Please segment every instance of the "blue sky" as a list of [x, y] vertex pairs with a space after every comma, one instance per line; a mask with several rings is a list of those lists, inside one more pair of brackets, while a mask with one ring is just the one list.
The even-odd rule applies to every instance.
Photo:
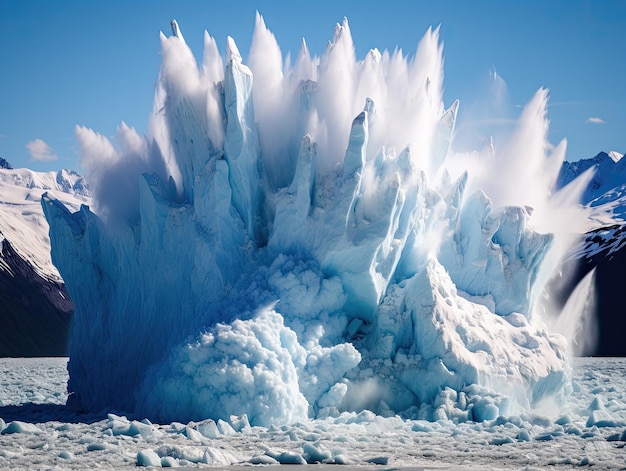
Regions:
[[[370, 48], [392, 49], [398, 46], [411, 55], [428, 27], [440, 25], [445, 59], [445, 105], [461, 99], [459, 133], [465, 123], [488, 116], [494, 123], [510, 121], [540, 86], [550, 88], [550, 141], [555, 144], [563, 138], [568, 138], [568, 160], [591, 157], [601, 150], [626, 152], [626, 1], [595, 1], [563, 0], [514, 2], [506, 1], [305, 1], [99, 1], [0, 0], [0, 154], [15, 166], [43, 170], [66, 168], [80, 169], [73, 127], [79, 123], [111, 137], [122, 120], [142, 132], [146, 129], [160, 62], [159, 30], [170, 34], [169, 20], [176, 17], [187, 42], [198, 58], [202, 55], [203, 30], [209, 30], [223, 53], [227, 35], [234, 37], [245, 60], [254, 28], [255, 10], [259, 10], [284, 52], [296, 54], [303, 36], [312, 54], [320, 55], [331, 36], [335, 24], [348, 16], [358, 58], [362, 58]], [[493, 69], [507, 84], [494, 91]]]

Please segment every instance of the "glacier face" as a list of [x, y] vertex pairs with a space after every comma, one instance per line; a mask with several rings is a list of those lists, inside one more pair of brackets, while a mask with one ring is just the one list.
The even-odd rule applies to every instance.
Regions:
[[[163, 58], [148, 135], [142, 137], [122, 122], [117, 146], [93, 131], [78, 126], [77, 135], [94, 198], [95, 213], [85, 206], [73, 214], [49, 194], [41, 198], [52, 240], [52, 255], [76, 306], [69, 361], [69, 402], [88, 411], [114, 407], [160, 420], [224, 419], [245, 413], [252, 425], [282, 424], [367, 408], [381, 414], [400, 413], [425, 419], [484, 420], [520, 407], [532, 407], [547, 396], [562, 398], [568, 389], [565, 340], [548, 333], [533, 312], [534, 294], [554, 236], [533, 230], [533, 210], [525, 206], [495, 207], [471, 169], [448, 158], [459, 104], [444, 109], [442, 93], [442, 52], [437, 31], [428, 31], [410, 62], [401, 52], [373, 51], [357, 62], [347, 21], [338, 27], [323, 57], [310, 58], [305, 43], [294, 65], [284, 64], [277, 43], [258, 15], [248, 68], [232, 39], [228, 37], [225, 66], [212, 37], [205, 33], [204, 63], [199, 68], [174, 21], [172, 37], [161, 36]], [[534, 162], [562, 160], [563, 155], [547, 155], [546, 94], [541, 90], [532, 102], [542, 112], [523, 115], [517, 142], [534, 129]], [[548, 190], [533, 188], [533, 204], [548, 204]], [[538, 180], [553, 185], [557, 175], [544, 172]]]

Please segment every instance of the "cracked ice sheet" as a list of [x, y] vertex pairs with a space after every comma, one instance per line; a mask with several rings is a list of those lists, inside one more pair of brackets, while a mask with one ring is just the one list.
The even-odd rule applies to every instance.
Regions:
[[[120, 469], [136, 467], [138, 463], [156, 457], [159, 466], [211, 467], [238, 470], [255, 463], [322, 461], [347, 464], [341, 469], [352, 470], [380, 469], [390, 467], [408, 469], [532, 469], [553, 466], [557, 469], [572, 469], [588, 463], [598, 469], [619, 469], [625, 467], [624, 449], [626, 434], [626, 359], [598, 358], [575, 359], [573, 367], [573, 391], [566, 409], [557, 412], [550, 403], [539, 411], [479, 423], [471, 422], [456, 424], [449, 421], [431, 422], [377, 416], [370, 412], [345, 413], [336, 418], [308, 421], [284, 427], [249, 427], [245, 421], [156, 424], [115, 411], [84, 415], [69, 410], [63, 405], [67, 375], [65, 358], [49, 359], [0, 359], [2, 383], [0, 390], [0, 412], [2, 431], [0, 438], [0, 468], [23, 469], [51, 468], [64, 469], [82, 469], [100, 467]], [[322, 471], [330, 466], [316, 465], [315, 470]]]

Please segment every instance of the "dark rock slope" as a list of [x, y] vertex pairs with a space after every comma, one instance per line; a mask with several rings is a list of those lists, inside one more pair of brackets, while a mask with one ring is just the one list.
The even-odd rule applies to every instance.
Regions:
[[0, 356], [19, 357], [46, 356], [66, 356], [71, 321], [74, 307], [63, 284], [44, 278], [35, 271], [32, 265], [21, 257], [14, 249], [7, 239], [1, 242], [0, 279]]

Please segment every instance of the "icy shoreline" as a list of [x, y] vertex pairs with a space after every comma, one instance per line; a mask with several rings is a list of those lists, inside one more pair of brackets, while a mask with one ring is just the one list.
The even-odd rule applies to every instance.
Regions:
[[[574, 391], [565, 409], [557, 412], [546, 404], [545, 410], [486, 421], [455, 424], [450, 421], [429, 422], [377, 416], [370, 412], [348, 413], [334, 419], [314, 420], [282, 427], [251, 427], [235, 432], [223, 425], [226, 434], [220, 433], [208, 438], [215, 430], [197, 423], [160, 425], [125, 417], [120, 413], [106, 412], [82, 415], [70, 412], [64, 405], [67, 374], [65, 367], [67, 359], [50, 359], [0, 359], [0, 370], [4, 382], [0, 398], [0, 414], [3, 432], [0, 436], [0, 468], [23, 469], [84, 469], [102, 466], [117, 469], [134, 468], [148, 458], [158, 456], [159, 464], [227, 469], [248, 469], [252, 463], [271, 462], [282, 455], [282, 461], [299, 460], [345, 462], [347, 468], [361, 470], [397, 468], [410, 469], [481, 469], [494, 470], [533, 469], [548, 466], [552, 469], [572, 469], [590, 465], [595, 469], [622, 469], [626, 464], [624, 453], [626, 426], [626, 358], [586, 358], [574, 360], [573, 377]], [[327, 468], [316, 464], [315, 469]]]

